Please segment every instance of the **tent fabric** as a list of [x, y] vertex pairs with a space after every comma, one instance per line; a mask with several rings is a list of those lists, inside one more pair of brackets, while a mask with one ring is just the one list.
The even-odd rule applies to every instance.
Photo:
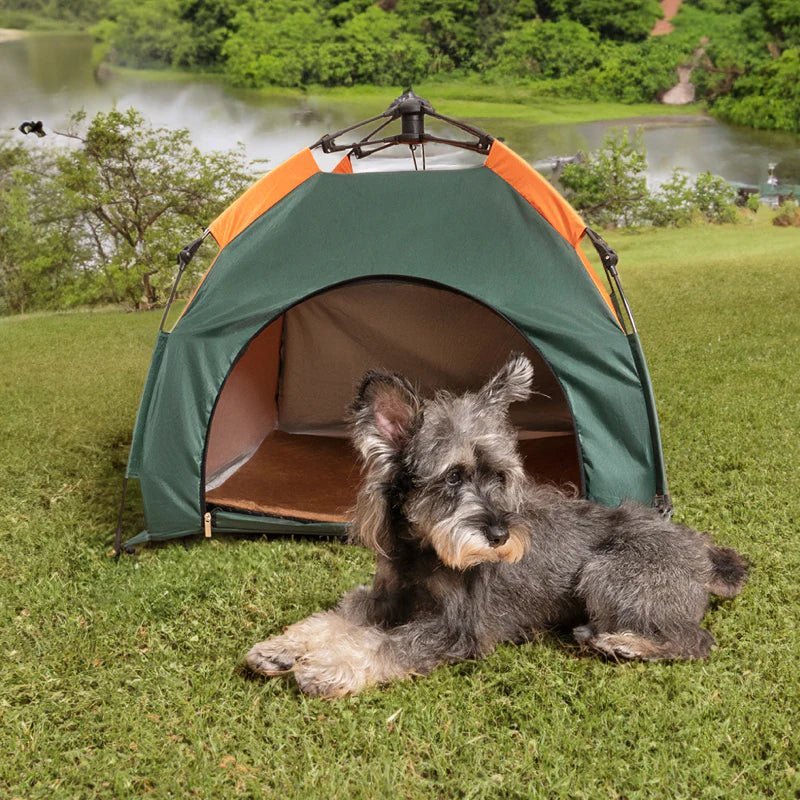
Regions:
[[571, 411], [586, 496], [611, 506], [629, 499], [651, 504], [657, 488], [657, 468], [643, 377], [632, 353], [631, 344], [576, 248], [581, 223], [563, 209], [564, 201], [536, 205], [522, 193], [502, 166], [511, 159], [495, 141], [485, 167], [430, 172], [322, 173], [304, 150], [249, 189], [250, 199], [216, 228], [223, 246], [172, 333], [159, 337], [137, 417], [127, 475], [140, 479], [147, 526], [146, 539], [170, 538], [178, 533], [200, 532], [206, 508], [209, 432], [225, 382], [256, 336], [291, 309], [335, 287], [367, 281], [425, 284], [453, 292], [493, 310], [536, 349], [553, 373]]
[[576, 250], [587, 272], [616, 319], [616, 313], [608, 293], [580, 247], [580, 242], [585, 233], [586, 226], [582, 219], [557, 191], [554, 186], [526, 163], [520, 156], [498, 141], [493, 144], [484, 166], [493, 171], [518, 191], [520, 195], [530, 202]]

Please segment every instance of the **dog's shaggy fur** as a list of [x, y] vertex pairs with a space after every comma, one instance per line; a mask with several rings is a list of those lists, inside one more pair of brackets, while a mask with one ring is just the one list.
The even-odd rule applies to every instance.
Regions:
[[352, 538], [377, 552], [377, 569], [373, 586], [351, 590], [334, 610], [315, 614], [251, 649], [246, 660], [251, 671], [270, 676], [291, 672], [304, 693], [332, 698], [406, 676], [427, 674], [437, 666], [486, 655], [500, 642], [521, 642], [548, 628], [570, 626], [579, 645], [614, 659], [686, 659], [707, 657], [715, 639], [700, 626], [711, 593], [728, 599], [742, 590], [748, 565], [734, 550], [714, 546], [707, 536], [659, 516], [654, 510], [632, 504], [610, 509], [531, 482], [522, 465], [515, 432], [508, 420], [509, 403], [529, 397], [534, 370], [525, 356], [515, 355], [480, 391], [456, 397], [442, 392], [424, 401], [403, 376], [375, 371], [366, 374], [351, 410], [353, 438], [364, 464], [364, 477], [353, 519]]

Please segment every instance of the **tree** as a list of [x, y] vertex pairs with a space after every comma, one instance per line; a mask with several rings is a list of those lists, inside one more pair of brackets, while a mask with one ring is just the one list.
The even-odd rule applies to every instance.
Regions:
[[396, 13], [383, 11], [378, 6], [371, 6], [366, 11], [354, 15], [337, 28], [331, 40], [322, 45], [318, 54], [319, 79], [325, 84], [338, 85], [349, 85], [361, 82], [380, 84], [409, 85], [424, 76], [430, 58], [421, 41], [405, 30], [403, 22]]
[[655, 23], [663, 15], [658, 0], [545, 0], [541, 5], [545, 17], [557, 19], [572, 19], [599, 33], [602, 37], [622, 41], [641, 41], [647, 38]]
[[21, 313], [30, 310], [59, 308], [76, 277], [74, 265], [80, 261], [80, 256], [72, 236], [75, 222], [61, 216], [58, 200], [54, 195], [51, 183], [53, 160], [46, 152], [38, 152], [35, 157], [26, 148], [0, 140], [0, 314]]
[[[80, 144], [59, 154], [53, 183], [62, 196], [63, 213], [79, 223], [75, 236], [87, 254], [87, 266], [102, 280], [107, 297], [114, 302], [125, 301], [142, 308], [156, 304], [171, 280], [174, 253], [196, 236], [204, 224], [215, 217], [249, 181], [241, 152], [203, 154], [192, 145], [187, 130], [152, 129], [136, 110], [97, 113], [83, 134], [71, 134]], [[72, 121], [76, 128], [83, 123], [83, 115], [76, 115]]]
[[275, 0], [269, 4], [259, 5], [254, 9], [244, 8], [237, 13], [233, 22], [234, 30], [222, 48], [226, 73], [235, 86], [258, 87], [266, 85], [301, 86], [318, 79], [318, 50], [333, 34], [332, 26], [325, 17], [323, 10], [310, 0]]

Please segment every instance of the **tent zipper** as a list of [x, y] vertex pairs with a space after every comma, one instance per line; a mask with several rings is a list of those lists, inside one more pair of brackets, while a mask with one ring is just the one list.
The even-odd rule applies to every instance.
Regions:
[[211, 512], [207, 511], [204, 515], [204, 534], [205, 538], [212, 538], [212, 530], [211, 525], [212, 521]]

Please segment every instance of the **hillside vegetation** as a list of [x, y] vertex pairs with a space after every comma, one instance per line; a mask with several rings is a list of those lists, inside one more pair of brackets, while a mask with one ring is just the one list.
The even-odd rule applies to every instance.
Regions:
[[716, 114], [740, 124], [798, 132], [800, 128], [800, 4], [791, 0], [691, 0], [682, 4], [670, 35], [649, 36], [662, 11], [657, 0], [379, 0], [245, 0], [140, 0], [12, 0], [0, 15], [0, 23], [24, 25], [43, 16], [91, 27], [98, 42], [98, 58], [133, 67], [169, 67], [222, 73], [232, 84], [243, 87], [377, 84], [399, 86], [435, 76], [445, 79], [469, 77], [478, 82], [531, 84], [542, 97], [566, 97], [634, 103], [655, 101], [677, 81], [677, 65], [691, 65], [699, 96]]

